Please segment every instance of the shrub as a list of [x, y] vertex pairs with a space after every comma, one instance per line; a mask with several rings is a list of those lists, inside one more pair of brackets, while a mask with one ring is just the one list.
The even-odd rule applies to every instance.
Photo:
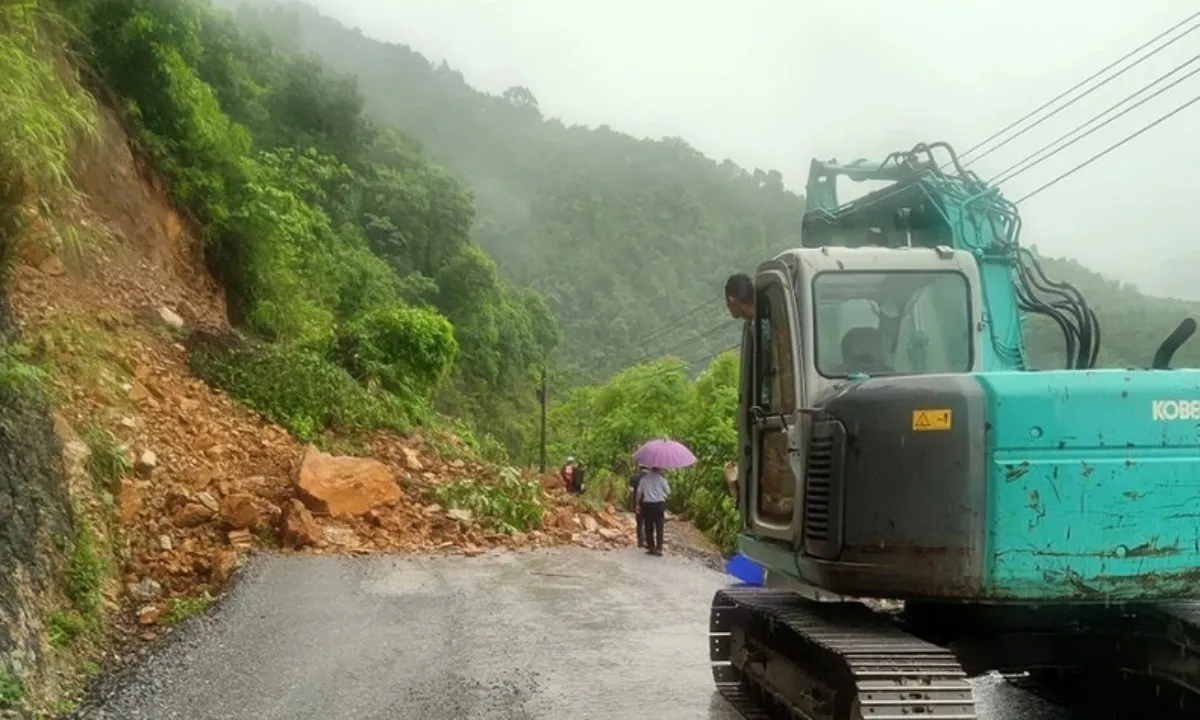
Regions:
[[494, 483], [485, 483], [462, 479], [438, 486], [432, 492], [437, 502], [449, 508], [467, 510], [493, 530], [510, 534], [541, 528], [544, 515], [544, 489], [538, 480], [522, 478], [516, 468], [503, 468]]
[[269, 421], [282, 426], [304, 441], [315, 441], [326, 429], [354, 433], [383, 429], [406, 431], [414, 418], [424, 412], [415, 402], [381, 390], [373, 391], [363, 387], [343, 369], [316, 352], [296, 346], [264, 344], [226, 338], [218, 340], [193, 337], [189, 363], [196, 375], [254, 409]]
[[361, 380], [378, 384], [386, 390], [402, 396], [429, 397], [445, 378], [457, 356], [459, 349], [451, 323], [443, 316], [431, 310], [400, 305], [391, 305], [367, 312], [347, 325], [341, 333], [340, 358], [344, 367]]

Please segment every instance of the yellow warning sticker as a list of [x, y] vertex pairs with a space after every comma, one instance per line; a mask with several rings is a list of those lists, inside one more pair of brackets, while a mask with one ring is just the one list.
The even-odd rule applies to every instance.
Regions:
[[931, 431], [950, 430], [952, 426], [952, 413], [950, 409], [927, 409], [923, 410], [914, 410], [912, 414], [912, 430], [917, 431]]

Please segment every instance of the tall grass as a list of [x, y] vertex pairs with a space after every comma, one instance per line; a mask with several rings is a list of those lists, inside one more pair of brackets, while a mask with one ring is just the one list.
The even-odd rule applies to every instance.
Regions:
[[52, 223], [60, 208], [78, 197], [69, 175], [71, 149], [80, 136], [96, 135], [96, 102], [79, 84], [70, 65], [61, 53], [72, 28], [40, 0], [0, 0], [0, 173], [0, 271], [10, 265], [16, 252], [15, 242], [26, 221], [22, 208], [32, 204], [38, 215]]

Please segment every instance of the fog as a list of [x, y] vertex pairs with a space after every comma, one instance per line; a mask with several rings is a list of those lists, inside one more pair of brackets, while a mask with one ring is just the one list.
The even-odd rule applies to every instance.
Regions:
[[[529, 87], [537, 97], [543, 113], [573, 124], [606, 125], [642, 137], [680, 136], [706, 154], [745, 166], [780, 169], [790, 187], [802, 191], [810, 158], [878, 158], [921, 141], [947, 140], [962, 152], [1196, 11], [1184, 0], [1097, 3], [1078, 0], [1013, 0], [1004, 4], [939, 0], [820, 2], [797, 0], [641, 0], [316, 0], [322, 11], [378, 40], [408, 44], [435, 62], [445, 59], [479, 89], [498, 93], [515, 84]], [[1139, 284], [1150, 293], [1200, 297], [1185, 268], [1200, 258], [1190, 213], [1200, 152], [1200, 102], [1022, 204], [1025, 243], [1049, 254], [1073, 256], [1095, 269]], [[1200, 31], [1192, 33], [970, 167], [989, 179], [1184, 62], [1197, 61], [1144, 93], [1143, 97], [1200, 67]], [[1200, 77], [1192, 77], [1001, 186], [1008, 198], [1017, 199], [1200, 94]], [[843, 199], [862, 189], [842, 186]]]

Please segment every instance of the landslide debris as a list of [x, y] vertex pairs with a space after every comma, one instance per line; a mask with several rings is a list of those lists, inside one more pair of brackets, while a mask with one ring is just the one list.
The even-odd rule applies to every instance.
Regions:
[[[78, 182], [89, 201], [76, 223], [111, 241], [94, 246], [82, 263], [64, 263], [52, 249], [63, 246], [32, 206], [27, 210], [38, 241], [28, 243], [12, 274], [11, 297], [15, 317], [34, 354], [50, 371], [60, 434], [91, 472], [92, 487], [72, 487], [108, 516], [114, 530], [120, 590], [107, 600], [122, 606], [142, 639], [154, 639], [156, 626], [175, 621], [216, 593], [249, 554], [263, 550], [318, 553], [427, 552], [481, 553], [493, 548], [526, 549], [570, 543], [599, 549], [632, 545], [632, 524], [609, 505], [593, 511], [557, 488], [553, 480], [518, 474], [474, 459], [462, 443], [440, 431], [424, 430], [405, 436], [390, 432], [359, 439], [361, 457], [306, 445], [191, 374], [186, 343], [189, 332], [230, 333], [223, 293], [205, 269], [197, 235], [134, 156], [114, 114], [103, 111], [100, 141], [78, 169]], [[533, 495], [509, 504], [541, 521], [528, 531], [446, 500], [502, 496], [508, 486]], [[327, 437], [326, 446], [336, 447], [343, 439]]]

